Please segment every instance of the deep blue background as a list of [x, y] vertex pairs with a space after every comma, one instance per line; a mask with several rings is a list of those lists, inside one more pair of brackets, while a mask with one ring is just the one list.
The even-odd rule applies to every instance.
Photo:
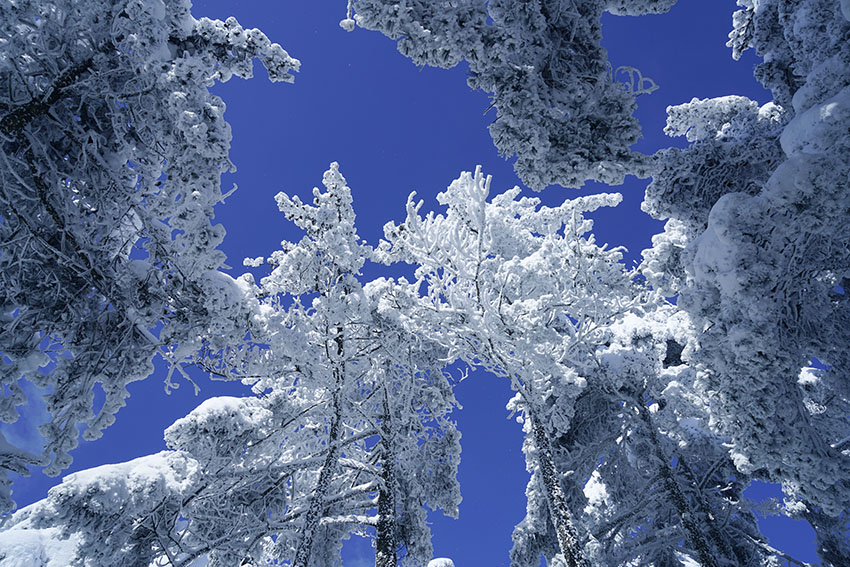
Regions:
[[[486, 94], [467, 89], [464, 69], [420, 69], [396, 52], [392, 42], [379, 34], [359, 29], [347, 34], [337, 24], [345, 15], [346, 2], [253, 2], [212, 0], [195, 2], [194, 15], [223, 19], [234, 14], [244, 27], [258, 27], [303, 63], [294, 85], [268, 83], [260, 66], [253, 81], [234, 80], [214, 89], [228, 104], [226, 117], [233, 129], [232, 158], [240, 171], [224, 177], [224, 185], [239, 184], [239, 190], [218, 208], [216, 219], [228, 229], [224, 245], [234, 276], [242, 272], [243, 257], [264, 256], [279, 246], [280, 240], [298, 238], [275, 207], [272, 196], [280, 190], [308, 197], [331, 161], [337, 161], [353, 192], [360, 235], [375, 244], [386, 221], [403, 219], [406, 194], [415, 189], [429, 209], [437, 205], [433, 198], [464, 170], [480, 165], [494, 178], [492, 186], [498, 193], [519, 183], [509, 163], [498, 157], [486, 127], [495, 117]], [[771, 97], [752, 79], [753, 54], [735, 63], [725, 43], [735, 5], [734, 0], [680, 0], [669, 14], [636, 18], [605, 16], [605, 42], [613, 66], [634, 65], [661, 87], [655, 93], [639, 97], [639, 117], [645, 133], [637, 148], [647, 152], [684, 141], [664, 137], [665, 107], [698, 98], [740, 94], [766, 103]], [[522, 454], [520, 426], [508, 418], [504, 406], [511, 395], [507, 383], [476, 373], [458, 386], [457, 395], [464, 408], [455, 414], [464, 438], [460, 479], [463, 497], [459, 521], [433, 515], [435, 555], [452, 557], [458, 567], [507, 566], [512, 527], [524, 517], [526, 473]], [[120, 462], [164, 449], [161, 431], [208, 396], [245, 392], [239, 384], [212, 383], [200, 376], [201, 396], [196, 398], [188, 384], [168, 397], [163, 395], [161, 377], [156, 376], [130, 387], [132, 396], [115, 423], [99, 441], [81, 444], [70, 472], [106, 463]], [[620, 207], [595, 214], [597, 240], [629, 248], [627, 261], [634, 262], [661, 226], [638, 210], [646, 182], [632, 178], [621, 188], [625, 201]], [[773, 518], [762, 524], [772, 544], [804, 560], [815, 561], [812, 531], [804, 524]], [[33, 477], [14, 482], [14, 496], [20, 507], [45, 496], [47, 489], [58, 481], [35, 472]], [[375, 564], [369, 543], [355, 538], [346, 549], [346, 567]], [[552, 203], [580, 193], [552, 186], [541, 197]], [[758, 486], [749, 493], [758, 497], [777, 496], [776, 487]], [[18, 425], [4, 428], [11, 438], [28, 424], [26, 418]], [[27, 419], [38, 420], [38, 408], [28, 408]], [[595, 184], [583, 193], [609, 189]]]

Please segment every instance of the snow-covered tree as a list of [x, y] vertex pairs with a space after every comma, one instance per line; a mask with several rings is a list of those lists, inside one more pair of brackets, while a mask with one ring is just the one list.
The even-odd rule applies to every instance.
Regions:
[[[223, 199], [219, 175], [232, 166], [228, 158], [230, 130], [223, 118], [224, 102], [207, 91], [214, 82], [252, 75], [252, 60], [260, 59], [273, 81], [290, 81], [299, 63], [257, 30], [244, 29], [232, 18], [225, 22], [191, 18], [189, 0], [100, 0], [89, 2], [54, 0], [45, 2], [4, 2], [0, 8], [0, 244], [0, 342], [3, 396], [0, 402], [0, 419], [13, 422], [26, 397], [18, 381], [23, 378], [43, 389], [50, 420], [40, 428], [46, 444], [40, 456], [4, 452], [2, 469], [24, 473], [23, 462], [47, 464], [46, 473], [54, 475], [68, 466], [82, 424], [85, 438], [96, 439], [125, 402], [127, 383], [149, 376], [154, 355], [160, 352], [173, 366], [200, 345], [200, 336], [222, 334], [228, 326], [241, 327], [244, 314], [234, 303], [232, 282], [217, 272], [224, 254], [216, 250], [225, 230], [212, 222], [214, 205]], [[92, 392], [96, 384], [105, 392], [105, 403], [95, 413]], [[7, 481], [2, 480], [0, 510], [12, 508]]]
[[244, 293], [260, 300], [251, 309], [250, 334], [259, 346], [228, 367], [253, 385], [257, 398], [212, 398], [170, 427], [164, 434], [171, 451], [70, 476], [43, 501], [15, 514], [0, 539], [0, 553], [36, 531], [52, 542], [57, 532], [78, 542], [77, 560], [89, 565], [140, 565], [155, 561], [172, 567], [187, 566], [204, 555], [212, 566], [283, 561], [306, 566], [336, 564], [343, 539], [356, 532], [376, 538], [376, 566], [396, 566], [400, 551], [409, 565], [423, 565], [433, 556], [424, 505], [455, 516], [460, 495], [456, 480], [460, 437], [447, 415], [455, 403], [444, 369], [445, 348], [403, 324], [418, 297], [413, 286], [381, 278], [362, 286], [357, 276], [371, 251], [356, 234], [350, 190], [334, 163], [324, 177], [325, 191], [314, 190], [315, 204], [304, 204], [296, 197], [278, 194], [279, 208], [307, 235], [270, 256], [271, 273], [256, 286], [252, 276], [244, 276], [236, 283]]
[[[595, 364], [594, 355], [597, 346], [605, 341], [607, 327], [639, 304], [640, 292], [620, 263], [621, 251], [596, 245], [592, 236], [585, 236], [593, 224], [582, 214], [619, 203], [619, 194], [605, 194], [569, 200], [557, 208], [539, 207], [539, 199], [519, 198], [519, 187], [488, 199], [491, 180], [478, 169], [473, 174], [466, 172], [437, 197], [448, 209], [445, 215], [419, 215], [420, 204], [409, 198], [405, 223], [385, 226], [386, 243], [379, 250], [385, 259], [399, 259], [418, 265], [416, 276], [423, 287], [424, 296], [415, 312], [418, 327], [426, 329], [449, 349], [449, 356], [485, 368], [497, 376], [508, 378], [517, 394], [510, 407], [524, 416], [526, 437], [525, 448], [532, 477], [529, 487], [529, 505], [543, 506], [538, 521], [554, 528], [559, 550], [571, 567], [587, 564], [581, 548], [581, 537], [574, 522], [562, 481], [565, 470], [559, 470], [553, 455], [553, 442], [558, 432], [566, 430], [574, 414], [575, 401], [587, 387], [585, 376]], [[524, 547], [526, 528], [520, 526], [516, 536], [517, 546]], [[528, 559], [536, 566], [540, 555]], [[515, 550], [515, 559], [524, 551]]]
[[[294, 532], [293, 522], [303, 511], [294, 506], [306, 496], [296, 483], [305, 470], [315, 469], [322, 456], [308, 453], [317, 448], [307, 412], [318, 404], [303, 392], [259, 398], [211, 398], [166, 430], [166, 442], [173, 449], [116, 465], [108, 465], [69, 475], [42, 500], [15, 513], [0, 533], [0, 555], [12, 564], [26, 557], [41, 557], [62, 565], [130, 566], [156, 564], [185, 567], [204, 555], [211, 565], [231, 565], [256, 554], [264, 537], [280, 532], [283, 539]], [[19, 555], [14, 546], [21, 541], [34, 541], [27, 554]], [[64, 548], [55, 542], [68, 538], [73, 545]]]
[[414, 312], [418, 325], [448, 347], [450, 355], [509, 379], [517, 394], [508, 407], [522, 414], [529, 479], [527, 517], [515, 528], [512, 566], [537, 566], [542, 554], [554, 565], [642, 565], [660, 567], [694, 560], [705, 566], [773, 565], [782, 554], [767, 544], [742, 493], [749, 479], [736, 471], [722, 436], [710, 430], [709, 395], [695, 368], [682, 359], [683, 348], [689, 358], [696, 347], [696, 335], [685, 313], [643, 289], [620, 263], [620, 251], [599, 247], [588, 233], [592, 225], [581, 214], [620, 201], [616, 195], [600, 195], [568, 201], [556, 208], [539, 207], [538, 199], [520, 199], [517, 188], [488, 200], [490, 180], [479, 171], [464, 174], [437, 198], [448, 209], [445, 215], [419, 215], [421, 204], [409, 199], [405, 223], [385, 226], [386, 243], [378, 250], [384, 259], [401, 259], [418, 265], [416, 274], [425, 295]]
[[710, 430], [710, 408], [704, 382], [689, 363], [695, 344], [695, 334], [685, 313], [670, 305], [662, 305], [639, 316], [631, 314], [613, 327], [609, 343], [598, 351], [599, 370], [587, 380], [597, 391], [595, 403], [577, 404], [576, 427], [561, 438], [563, 465], [583, 474], [582, 463], [596, 463], [583, 490], [588, 501], [581, 517], [592, 537], [590, 549], [600, 565], [628, 565], [639, 557], [639, 565], [655, 566], [688, 564], [688, 560], [706, 566], [775, 565], [780, 553], [768, 545], [760, 533], [750, 504], [742, 494], [750, 479], [736, 472], [723, 438]]
[[601, 44], [601, 19], [603, 12], [626, 15], [666, 12], [677, 0], [534, 0], [529, 2], [469, 0], [455, 1], [407, 0], [357, 0], [349, 3], [349, 16], [342, 24], [348, 29], [358, 26], [378, 31], [398, 41], [398, 49], [416, 64], [450, 68], [465, 60], [469, 65], [468, 86], [490, 93], [497, 116], [489, 128], [495, 145], [503, 156], [516, 156], [515, 170], [526, 185], [537, 190], [554, 183], [575, 188], [590, 179], [619, 185], [626, 174], [648, 175], [646, 157], [629, 150], [641, 135], [634, 113], [634, 95], [655, 90], [655, 83], [630, 66], [613, 69]]
[[730, 438], [733, 458], [740, 472], [783, 484], [790, 513], [809, 520], [817, 533], [821, 557], [828, 566], [850, 563], [846, 544], [850, 491], [850, 411], [850, 393], [846, 379], [850, 316], [846, 293], [850, 264], [850, 246], [839, 228], [849, 223], [847, 185], [850, 174], [850, 134], [846, 127], [850, 109], [850, 27], [846, 3], [823, 0], [792, 2], [740, 0], [729, 44], [735, 57], [752, 47], [764, 61], [756, 67], [756, 76], [773, 94], [775, 102], [762, 106], [737, 96], [701, 101], [670, 108], [667, 132], [686, 136], [694, 144], [684, 151], [670, 150], [659, 154], [659, 170], [646, 194], [645, 209], [658, 218], [669, 218], [664, 235], [656, 236], [653, 249], [647, 252], [644, 273], [655, 286], [679, 297], [678, 304], [689, 313], [700, 332], [692, 361], [707, 375], [713, 429]]
[[[489, 177], [466, 173], [438, 197], [447, 214], [421, 216], [411, 197], [404, 223], [385, 226], [386, 241], [376, 251], [359, 240], [346, 182], [333, 164], [311, 205], [281, 193], [277, 206], [307, 235], [270, 256], [268, 277], [231, 279], [220, 272], [223, 229], [211, 223], [230, 144], [223, 103], [206, 89], [217, 80], [250, 76], [254, 57], [264, 62], [272, 80], [290, 80], [299, 63], [255, 29], [190, 17], [188, 0], [50, 1], [0, 5], [0, 157], [1, 419], [12, 422], [25, 398], [19, 379], [43, 388], [51, 421], [43, 426], [45, 452], [32, 455], [0, 438], [0, 473], [42, 463], [52, 475], [68, 465], [80, 424], [95, 439], [125, 401], [127, 383], [148, 376], [157, 352], [179, 373], [187, 357], [225, 378], [249, 380], [257, 397], [211, 399], [165, 432], [170, 451], [69, 476], [47, 499], [15, 514], [0, 533], [0, 566], [30, 549], [27, 559], [52, 564], [187, 566], [204, 556], [210, 565], [285, 563], [298, 567], [334, 564], [343, 540], [354, 532], [375, 537], [376, 565], [422, 564], [432, 555], [424, 505], [456, 514], [459, 435], [447, 414], [455, 402], [443, 366], [458, 359], [510, 380], [516, 395], [509, 405], [523, 423], [529, 474], [527, 516], [514, 530], [513, 565], [538, 565], [542, 553], [552, 565], [772, 567], [781, 555], [766, 543], [741, 492], [751, 479], [783, 483], [786, 512], [813, 525], [825, 566], [850, 564], [850, 390], [848, 380], [850, 246], [839, 229], [850, 221], [846, 187], [850, 178], [850, 2], [740, 0], [729, 44], [735, 57], [751, 47], [763, 58], [755, 73], [776, 99], [764, 106], [734, 95], [669, 107], [668, 134], [685, 136], [693, 145], [644, 157], [629, 149], [639, 136], [632, 97], [655, 87], [634, 68], [613, 69], [601, 44], [601, 14], [635, 15], [667, 11], [676, 0], [568, 0], [350, 1], [343, 28], [373, 28], [394, 39], [414, 63], [448, 67], [467, 61], [470, 87], [490, 92], [497, 116], [490, 128], [496, 145], [532, 189], [652, 175], [643, 209], [668, 223], [640, 267], [654, 294], [621, 266], [621, 251], [595, 245], [585, 213], [618, 203], [617, 195], [595, 195], [544, 208], [515, 189], [489, 199]], [[361, 267], [368, 260], [416, 264], [416, 281], [362, 280]], [[0, 477], [0, 509], [11, 509], [7, 481]], [[107, 398], [95, 413], [93, 390], [99, 383]], [[666, 305], [657, 294], [677, 297], [677, 306]]]
[[[359, 278], [360, 268], [374, 252], [360, 240], [355, 228], [351, 194], [335, 163], [323, 179], [325, 191], [314, 189], [314, 204], [304, 204], [299, 198], [278, 194], [279, 209], [306, 234], [297, 244], [285, 242], [283, 250], [273, 253], [267, 261], [274, 269], [262, 280], [258, 291], [278, 310], [267, 338], [272, 355], [293, 361], [305, 387], [324, 387], [331, 402], [327, 415], [326, 458], [316, 479], [292, 565], [302, 567], [313, 563], [327, 565], [333, 558], [319, 559], [314, 548], [328, 550], [327, 535], [319, 547], [312, 545], [321, 522], [329, 523], [326, 500], [332, 483], [345, 483], [351, 474], [380, 484], [376, 504], [377, 517], [345, 519], [349, 523], [376, 528], [377, 565], [395, 565], [397, 548], [403, 542], [412, 561], [420, 564], [431, 558], [430, 535], [421, 506], [427, 504], [455, 515], [459, 494], [455, 478], [459, 455], [458, 435], [447, 415], [455, 401], [443, 370], [446, 357], [443, 347], [402, 323], [417, 295], [413, 286], [380, 278], [363, 286]], [[340, 450], [344, 439], [357, 435], [362, 438], [350, 451]], [[273, 383], [261, 381], [256, 388], [276, 387]], [[294, 297], [295, 304], [283, 306]]]

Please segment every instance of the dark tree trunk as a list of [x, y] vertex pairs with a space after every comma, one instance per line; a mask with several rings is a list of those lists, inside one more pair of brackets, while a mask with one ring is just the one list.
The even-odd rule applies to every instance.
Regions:
[[698, 479], [683, 457], [679, 457], [679, 466], [683, 471], [688, 482], [694, 489], [694, 498], [702, 520], [706, 525], [709, 537], [714, 544], [715, 549], [722, 551], [723, 555], [729, 562], [746, 564], [753, 559], [753, 555], [758, 552], [747, 546], [749, 552], [746, 556], [742, 556], [735, 550], [726, 537], [720, 532], [714, 519], [716, 515], [712, 513], [711, 507], [701, 492]]
[[[301, 538], [291, 567], [308, 567], [312, 551], [312, 546], [316, 531], [325, 512], [325, 499], [338, 466], [340, 432], [342, 421], [342, 391], [345, 370], [344, 363], [334, 364], [334, 390], [332, 394], [332, 415], [328, 437], [328, 450], [324, 461], [306, 514]], [[334, 340], [337, 357], [342, 357], [344, 352], [342, 334], [342, 329], [337, 328], [338, 335]]]
[[555, 527], [560, 550], [566, 560], [569, 567], [589, 567], [588, 563], [584, 557], [573, 521], [567, 506], [566, 499], [557, 474], [549, 438], [543, 426], [535, 416], [530, 416], [531, 418], [534, 441], [538, 457], [538, 463], [546, 494], [551, 519]]
[[396, 549], [397, 545], [395, 500], [394, 480], [395, 458], [392, 441], [393, 435], [391, 417], [387, 390], [383, 389], [383, 408], [384, 416], [381, 441], [383, 450], [382, 467], [381, 473], [383, 484], [379, 491], [378, 502], [378, 516], [376, 546], [376, 567], [396, 567], [397, 561]]
[[659, 471], [663, 481], [665, 489], [676, 509], [682, 524], [686, 531], [691, 544], [697, 552], [702, 567], [718, 567], [717, 562], [703, 533], [694, 518], [687, 501], [676, 479], [669, 461], [665, 456], [661, 448], [657, 434], [648, 409], [645, 404], [641, 394], [638, 394], [638, 400], [640, 415], [648, 431], [660, 469]]
[[328, 451], [320, 472], [318, 480], [306, 515], [301, 540], [298, 546], [292, 567], [308, 567], [311, 554], [314, 537], [325, 509], [325, 499], [337, 467], [339, 452], [338, 444], [341, 421], [340, 393], [338, 389], [333, 395], [333, 408], [334, 414], [330, 424], [328, 440]]

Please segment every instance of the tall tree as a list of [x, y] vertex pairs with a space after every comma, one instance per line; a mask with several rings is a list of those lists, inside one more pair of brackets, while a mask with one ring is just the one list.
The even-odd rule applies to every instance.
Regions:
[[[172, 451], [70, 476], [43, 501], [15, 515], [0, 537], [0, 553], [8, 551], [26, 530], [35, 530], [52, 543], [59, 533], [78, 542], [77, 559], [92, 565], [137, 565], [157, 560], [179, 567], [206, 555], [211, 566], [286, 561], [294, 565], [329, 565], [338, 562], [342, 540], [356, 532], [376, 538], [376, 566], [391, 567], [402, 558], [410, 565], [424, 565], [433, 555], [424, 505], [456, 516], [460, 495], [456, 479], [460, 451], [459, 436], [448, 416], [455, 402], [444, 371], [446, 348], [401, 324], [418, 298], [414, 286], [381, 278], [361, 286], [359, 271], [372, 249], [362, 243], [355, 230], [351, 194], [335, 163], [324, 177], [325, 190], [314, 189], [314, 205], [280, 193], [277, 197], [279, 207], [306, 235], [297, 243], [287, 243], [270, 257], [271, 273], [257, 286], [248, 274], [234, 284], [246, 295], [255, 298], [248, 329], [256, 348], [230, 351], [228, 360], [214, 359], [216, 372], [223, 368], [252, 383], [258, 398], [212, 398], [166, 430], [166, 440]], [[108, 506], [96, 505], [99, 498], [112, 498]]]
[[[327, 390], [332, 404], [327, 416], [327, 455], [315, 482], [292, 566], [306, 567], [319, 549], [329, 547], [325, 536], [320, 547], [313, 544], [322, 521], [328, 522], [327, 491], [341, 471], [353, 468], [379, 484], [376, 519], [355, 521], [363, 525], [373, 525], [377, 530], [377, 564], [394, 565], [397, 544], [408, 539], [412, 560], [421, 563], [430, 559], [430, 533], [422, 516], [414, 510], [427, 503], [455, 515], [459, 496], [455, 478], [459, 455], [458, 436], [446, 415], [455, 402], [443, 372], [445, 354], [439, 344], [399, 323], [414, 302], [415, 291], [408, 285], [380, 279], [363, 286], [359, 276], [362, 265], [373, 254], [356, 233], [350, 190], [334, 162], [323, 178], [325, 191], [314, 189], [314, 204], [305, 204], [296, 196], [277, 195], [279, 209], [306, 234], [297, 244], [287, 243], [267, 260], [274, 270], [260, 283], [260, 294], [285, 301], [288, 294], [298, 299], [292, 307], [279, 311], [288, 318], [265, 339], [296, 364], [307, 385], [318, 384]], [[358, 434], [364, 438], [357, 455], [339, 449], [342, 439]], [[290, 329], [304, 335], [300, 341], [290, 340]], [[305, 358], [305, 350], [320, 348]], [[316, 563], [328, 564], [329, 557]]]
[[[96, 439], [128, 397], [125, 385], [152, 373], [152, 359], [158, 352], [178, 371], [181, 359], [202, 345], [202, 337], [241, 328], [245, 312], [232, 299], [232, 285], [216, 271], [225, 257], [217, 249], [225, 230], [212, 222], [214, 205], [223, 200], [219, 174], [233, 166], [228, 158], [230, 128], [223, 118], [224, 102], [207, 90], [216, 81], [252, 76], [252, 60], [260, 59], [273, 81], [290, 81], [299, 63], [257, 30], [245, 30], [232, 18], [225, 22], [191, 18], [189, 0], [101, 0], [86, 2], [56, 0], [45, 2], [4, 2], [0, 8], [0, 187], [0, 343], [3, 396], [0, 400], [0, 418], [8, 422], [17, 419], [16, 407], [27, 400], [18, 380], [28, 380], [43, 390], [51, 420], [40, 428], [46, 444], [39, 456], [4, 450], [0, 484], [0, 510], [11, 509], [6, 470], [25, 472], [21, 463], [38, 462], [52, 476], [68, 466], [82, 425], [85, 439]], [[97, 384], [105, 394], [105, 403], [95, 412], [93, 390]]]
[[[683, 346], [695, 347], [694, 333], [685, 314], [641, 287], [620, 263], [620, 251], [598, 246], [587, 233], [592, 225], [581, 214], [619, 201], [617, 194], [575, 199], [555, 208], [539, 207], [538, 199], [518, 199], [518, 188], [488, 199], [490, 180], [479, 171], [464, 174], [437, 198], [448, 209], [445, 215], [419, 215], [421, 204], [409, 200], [406, 222], [385, 227], [387, 242], [378, 251], [386, 257], [415, 263], [424, 294], [415, 324], [430, 331], [456, 356], [510, 379], [516, 394], [508, 408], [521, 413], [526, 439], [524, 446], [529, 473], [527, 517], [514, 530], [513, 566], [538, 565], [542, 553], [554, 564], [574, 565], [593, 564], [624, 565], [638, 557], [641, 565], [677, 565], [688, 557], [706, 566], [755, 564], [771, 566], [779, 552], [767, 545], [741, 493], [749, 480], [737, 473], [724, 445], [726, 439], [709, 431], [708, 396], [696, 372], [681, 359]], [[602, 501], [587, 495], [609, 488], [611, 497]]]
[[593, 356], [598, 343], [605, 341], [607, 327], [639, 304], [639, 291], [619, 263], [621, 252], [596, 245], [591, 237], [584, 237], [593, 224], [581, 215], [619, 202], [619, 195], [605, 194], [570, 200], [555, 208], [539, 207], [539, 199], [519, 198], [519, 187], [488, 199], [491, 180], [477, 169], [474, 174], [466, 172], [437, 197], [448, 209], [446, 215], [418, 215], [421, 204], [409, 198], [405, 223], [385, 226], [386, 242], [379, 251], [388, 259], [400, 259], [418, 265], [416, 273], [425, 294], [416, 313], [418, 326], [431, 332], [448, 347], [450, 355], [509, 379], [517, 395], [513, 407], [524, 415], [529, 472], [533, 472], [529, 493], [538, 492], [547, 512], [542, 519], [554, 527], [559, 550], [570, 567], [586, 564], [579, 531], [569, 507], [562, 480], [565, 470], [559, 470], [553, 455], [553, 434], [574, 416], [574, 402], [588, 385], [584, 376], [594, 363]]
[[834, 543], [845, 538], [850, 500], [850, 419], [850, 390], [845, 379], [850, 325], [846, 286], [850, 272], [850, 245], [837, 228], [849, 222], [846, 189], [850, 166], [850, 139], [845, 120], [850, 108], [850, 23], [840, 3], [831, 1], [791, 2], [740, 0], [729, 44], [735, 57], [750, 47], [764, 60], [756, 68], [756, 76], [773, 94], [775, 102], [762, 106], [737, 96], [693, 102], [670, 108], [667, 131], [673, 135], [687, 135], [693, 146], [683, 151], [669, 150], [658, 155], [659, 170], [648, 190], [644, 208], [658, 218], [669, 218], [665, 234], [657, 237], [646, 257], [644, 273], [653, 284], [679, 296], [678, 304], [690, 314], [700, 332], [694, 361], [708, 371], [713, 427], [731, 440], [731, 453], [740, 472], [783, 484], [791, 514], [811, 520], [826, 565], [850, 563], [846, 547]]
[[588, 500], [582, 516], [593, 536], [594, 552], [600, 564], [626, 565], [639, 556], [641, 565], [678, 565], [693, 560], [705, 566], [773, 565], [781, 554], [769, 546], [759, 531], [751, 503], [741, 494], [751, 479], [738, 473], [724, 443], [727, 439], [710, 431], [710, 400], [704, 378], [690, 363], [697, 337], [685, 313], [670, 305], [661, 305], [642, 314], [627, 317], [613, 327], [608, 344], [598, 350], [599, 368], [589, 379], [598, 392], [595, 404], [581, 404], [572, 428], [560, 437], [564, 465], [585, 476], [587, 462], [596, 463], [583, 490]]

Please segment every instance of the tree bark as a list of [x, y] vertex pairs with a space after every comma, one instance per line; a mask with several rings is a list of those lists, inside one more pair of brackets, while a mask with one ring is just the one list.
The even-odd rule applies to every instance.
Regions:
[[549, 438], [542, 424], [535, 416], [529, 416], [531, 420], [534, 443], [537, 450], [537, 458], [546, 494], [551, 519], [555, 527], [559, 547], [569, 567], [589, 567], [579, 543], [578, 536], [566, 503], [566, 498], [558, 478]]
[[[325, 508], [325, 499], [338, 466], [339, 454], [339, 442], [342, 419], [341, 397], [344, 378], [344, 365], [340, 360], [334, 366], [334, 390], [332, 394], [332, 409], [333, 413], [329, 429], [328, 440], [328, 451], [322, 466], [305, 519], [301, 538], [291, 567], [308, 567], [314, 538]], [[342, 328], [337, 328], [338, 335], [334, 338], [336, 357], [342, 357], [344, 351], [343, 347]]]
[[384, 419], [381, 443], [383, 447], [382, 472], [381, 473], [383, 484], [379, 490], [378, 501], [378, 513], [375, 567], [395, 567], [397, 563], [397, 557], [396, 553], [397, 543], [395, 502], [394, 493], [394, 452], [392, 446], [392, 429], [389, 405], [386, 388], [383, 392]]
[[640, 393], [638, 399], [640, 415], [646, 426], [654, 449], [655, 455], [659, 463], [660, 472], [665, 488], [675, 507], [692, 546], [696, 549], [702, 567], [719, 567], [705, 537], [691, 514], [687, 501], [675, 478], [675, 476], [669, 461], [664, 454], [659, 443], [658, 436], [647, 407]]

